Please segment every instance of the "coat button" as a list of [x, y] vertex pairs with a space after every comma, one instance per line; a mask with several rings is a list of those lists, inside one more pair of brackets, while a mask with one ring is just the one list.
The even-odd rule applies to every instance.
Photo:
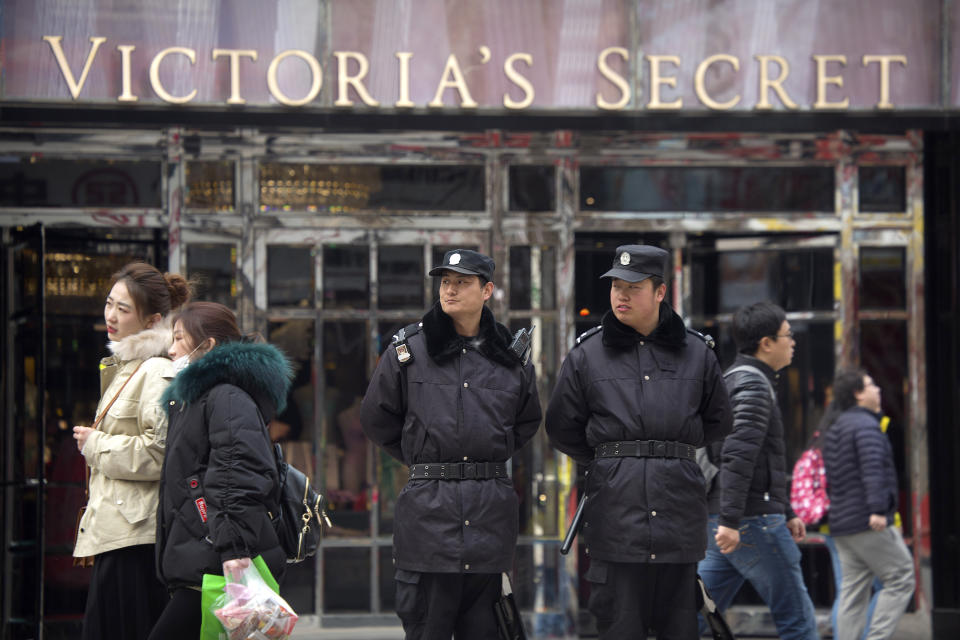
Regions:
[[643, 379], [648, 381], [650, 379], [649, 375], [645, 375]]
[[121, 505], [123, 504], [123, 500], [122, 499], [118, 499], [116, 502], [117, 505]]
[[639, 344], [639, 346], [644, 346], [644, 341], [640, 341]]
[[657, 513], [655, 510], [651, 512], [651, 515], [655, 517], [657, 514]]
[[469, 386], [468, 382], [464, 382], [463, 385], [464, 388], [468, 388]]
[[656, 558], [656, 554], [651, 554], [650, 558], [651, 560], [655, 560]]
[[465, 520], [464, 522], [465, 526], [469, 526], [470, 525], [470, 521], [469, 520]]
[[463, 355], [464, 353], [465, 355], [467, 351], [464, 347], [462, 350]]
[[464, 567], [465, 570], [469, 570], [470, 568], [470, 564], [465, 564]]
[[464, 456], [463, 459], [463, 461], [468, 461], [468, 457], [466, 456]]
[[173, 406], [175, 405], [175, 401], [170, 401], [169, 405]]

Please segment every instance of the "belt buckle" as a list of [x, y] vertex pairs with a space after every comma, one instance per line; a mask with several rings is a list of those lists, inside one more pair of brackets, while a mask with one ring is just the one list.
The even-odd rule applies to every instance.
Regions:
[[478, 471], [476, 463], [463, 463], [461, 466], [461, 479], [477, 479], [477, 471]]
[[667, 457], [667, 451], [666, 442], [662, 441], [652, 441], [652, 448], [654, 452], [656, 457]]

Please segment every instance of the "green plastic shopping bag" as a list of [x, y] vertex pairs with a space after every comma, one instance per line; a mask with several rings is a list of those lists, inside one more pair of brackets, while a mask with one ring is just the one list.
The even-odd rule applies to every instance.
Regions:
[[[202, 619], [200, 640], [228, 640], [228, 635], [221, 622], [214, 613], [215, 609], [222, 605], [225, 596], [226, 578], [222, 575], [203, 574], [201, 597], [201, 607]], [[252, 564], [268, 587], [275, 593], [279, 594], [279, 588], [261, 555], [259, 555], [253, 559]]]

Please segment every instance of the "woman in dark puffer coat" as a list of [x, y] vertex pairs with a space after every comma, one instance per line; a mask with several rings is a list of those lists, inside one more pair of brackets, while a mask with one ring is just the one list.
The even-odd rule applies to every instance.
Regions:
[[174, 324], [174, 341], [170, 353], [176, 364], [187, 363], [165, 393], [164, 400], [169, 416], [169, 430], [160, 488], [157, 537], [157, 571], [172, 597], [149, 638], [197, 638], [201, 627], [200, 589], [203, 574], [237, 574], [249, 565], [252, 558], [261, 554], [276, 579], [281, 579], [286, 559], [274, 529], [272, 514], [278, 513], [279, 489], [276, 458], [266, 425], [284, 406], [291, 379], [290, 366], [281, 352], [271, 345], [243, 342], [233, 311], [217, 303], [199, 302], [186, 305]]

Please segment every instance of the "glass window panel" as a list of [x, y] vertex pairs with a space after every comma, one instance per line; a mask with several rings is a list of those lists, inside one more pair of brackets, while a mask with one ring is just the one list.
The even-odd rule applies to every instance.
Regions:
[[370, 260], [369, 247], [365, 245], [343, 245], [341, 246], [325, 246], [323, 254], [323, 306], [327, 309], [365, 309], [369, 307], [369, 271]]
[[313, 307], [315, 285], [313, 251], [308, 247], [269, 246], [267, 260], [267, 283], [268, 305], [273, 306], [291, 306], [305, 308]]
[[378, 264], [379, 281], [378, 296], [379, 307], [383, 309], [413, 308], [422, 308], [424, 280], [427, 271], [423, 264], [423, 247], [418, 245], [410, 246], [399, 246], [381, 245], [379, 249]]
[[859, 293], [861, 309], [902, 310], [906, 308], [906, 247], [860, 247], [860, 284]]
[[509, 211], [529, 211], [533, 212], [552, 211], [556, 210], [555, 179], [555, 170], [553, 166], [535, 166], [515, 165], [509, 167]]
[[367, 331], [365, 322], [351, 321], [326, 321], [323, 326], [325, 441], [325, 475], [327, 494], [330, 504], [329, 514], [334, 525], [333, 534], [344, 536], [370, 535], [370, 506], [368, 498], [371, 470], [370, 445], [363, 432], [359, 417], [360, 404], [367, 385], [366, 371], [363, 363], [367, 362]]
[[742, 306], [764, 300], [771, 300], [788, 311], [815, 310], [832, 310], [834, 305], [833, 294], [833, 250], [829, 248], [792, 250], [701, 252], [693, 253], [691, 274], [693, 295], [692, 306], [694, 315], [710, 315], [733, 312]]
[[588, 211], [834, 211], [834, 170], [830, 167], [809, 167], [581, 167], [581, 209]]
[[906, 211], [906, 168], [902, 166], [861, 166], [858, 170], [859, 177], [858, 181], [859, 207], [859, 212], [877, 212], [881, 213]]
[[891, 444], [900, 488], [899, 508], [904, 524], [904, 534], [909, 536], [912, 530], [911, 505], [907, 496], [909, 481], [906, 451], [906, 430], [909, 418], [907, 402], [907, 393], [909, 388], [907, 350], [908, 346], [906, 322], [898, 320], [862, 321], [860, 327], [860, 342], [861, 366], [874, 380], [881, 389], [882, 412], [891, 419], [886, 432]]
[[217, 302], [231, 308], [235, 308], [237, 292], [236, 267], [237, 250], [234, 244], [193, 244], [187, 245], [187, 277], [194, 282], [195, 292], [194, 299]]
[[315, 345], [315, 322], [311, 319], [291, 319], [269, 322], [267, 340], [285, 353], [291, 364], [294, 374], [285, 409], [269, 426], [273, 441], [283, 443], [285, 458], [296, 467], [313, 475], [315, 468], [314, 451], [320, 447], [314, 447], [315, 435], [314, 365]]
[[529, 246], [514, 246], [509, 249], [510, 269], [510, 310], [529, 310], [531, 306], [531, 251]]
[[233, 211], [235, 207], [234, 172], [235, 164], [231, 161], [187, 161], [185, 168], [187, 187], [185, 202], [186, 207], [221, 211]]
[[342, 213], [366, 209], [387, 211], [398, 210], [483, 211], [485, 207], [484, 186], [485, 188], [484, 166], [406, 165], [350, 165], [265, 163], [260, 166], [260, 198], [262, 211], [291, 210], [323, 211], [334, 213]]
[[363, 612], [370, 612], [370, 568], [371, 556], [369, 548], [325, 548], [323, 565], [324, 579], [324, 613]]
[[124, 207], [157, 208], [161, 206], [161, 166], [159, 162], [137, 161], [85, 160], [45, 159], [34, 156], [10, 160], [0, 161], [0, 206], [37, 207]]
[[[401, 489], [406, 485], [409, 474], [408, 467], [385, 452], [379, 447], [373, 447], [373, 456], [379, 490], [379, 534], [393, 534], [394, 512], [397, 497]], [[411, 317], [405, 320], [381, 322], [378, 326], [378, 337], [376, 344], [380, 357], [396, 357], [394, 350], [389, 348], [393, 337], [401, 328], [420, 321], [420, 317]]]

